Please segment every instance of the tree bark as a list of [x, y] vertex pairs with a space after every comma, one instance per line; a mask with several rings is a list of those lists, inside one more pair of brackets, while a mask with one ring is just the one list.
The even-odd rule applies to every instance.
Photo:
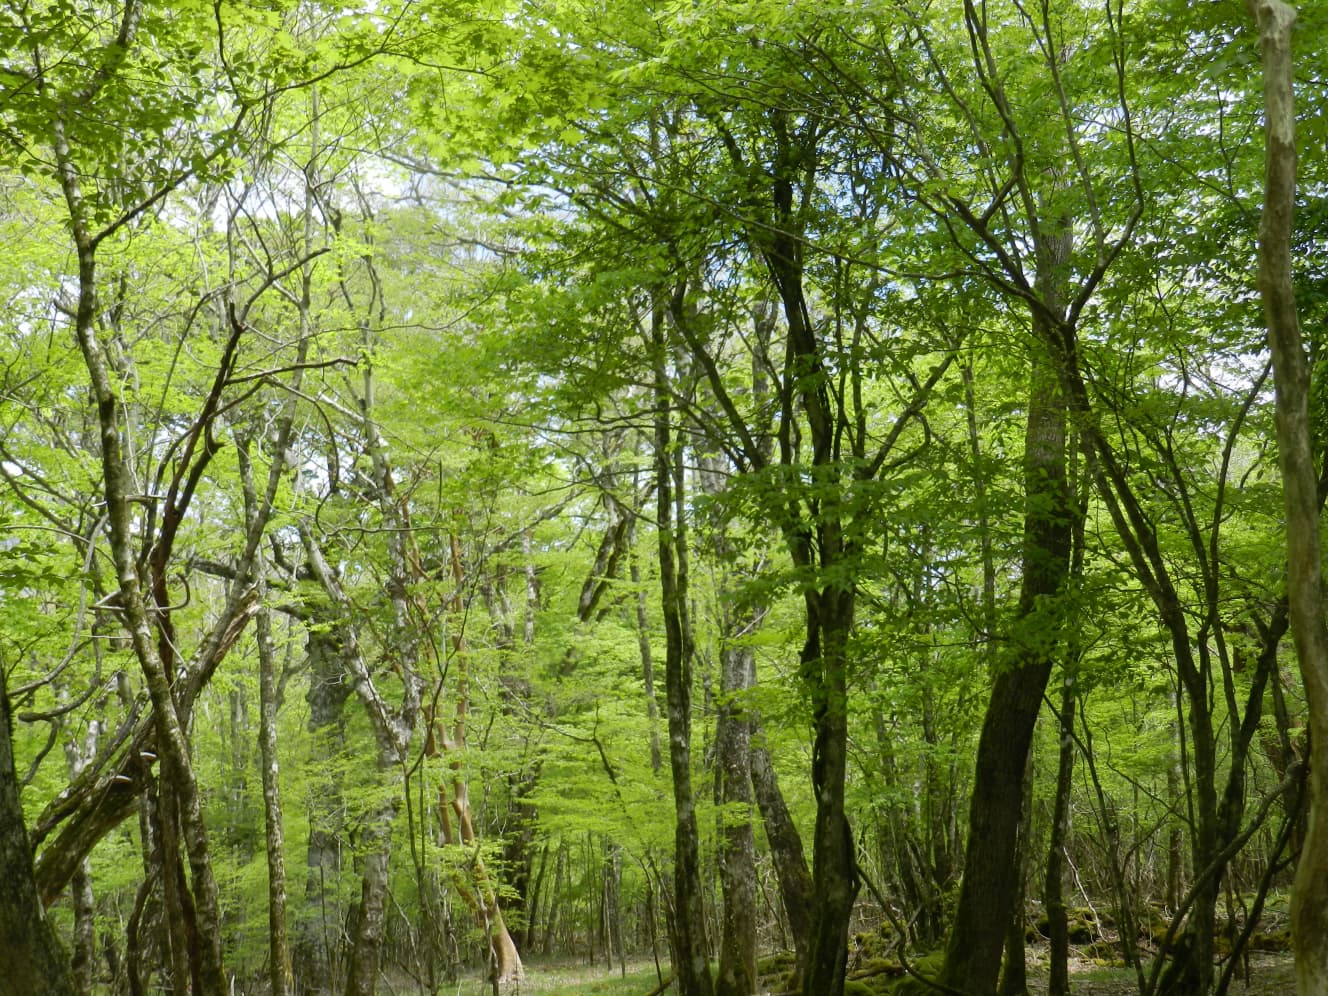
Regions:
[[[264, 817], [265, 849], [268, 872], [268, 906], [269, 936], [268, 976], [271, 996], [289, 996], [293, 983], [287, 916], [287, 881], [284, 859], [284, 831], [281, 805], [277, 737], [278, 685], [276, 653], [272, 636], [271, 613], [266, 604], [266, 565], [261, 551], [255, 557], [251, 576], [261, 605], [255, 623], [255, 638], [258, 652], [260, 713], [258, 737]], [[248, 439], [238, 439], [236, 447], [249, 529], [262, 514], [255, 485]], [[283, 421], [277, 446], [277, 462], [282, 466], [291, 420], [287, 417]]]
[[380, 967], [385, 925], [385, 907], [388, 888], [388, 876], [391, 851], [391, 832], [397, 809], [393, 802], [387, 802], [366, 817], [365, 844], [361, 882], [361, 898], [355, 912], [354, 923], [349, 946], [347, 980], [344, 996], [374, 996]]
[[130, 509], [133, 478], [122, 448], [120, 414], [122, 407], [96, 327], [96, 245], [84, 226], [81, 188], [59, 128], [56, 153], [73, 224], [78, 263], [78, 300], [75, 317], [76, 336], [87, 368], [98, 415], [101, 445], [102, 477], [120, 610], [152, 701], [163, 779], [169, 779], [170, 796], [177, 803], [162, 815], [163, 820], [178, 820], [192, 873], [192, 905], [195, 911], [197, 948], [190, 952], [201, 996], [222, 996], [226, 988], [221, 946], [221, 922], [219, 898], [202, 811], [201, 796], [194, 773], [188, 740], [160, 653], [158, 639], [146, 603], [133, 547], [136, 535]]
[[76, 990], [67, 957], [38, 897], [29, 846], [18, 789], [19, 785], [12, 750], [12, 722], [9, 700], [4, 683], [6, 668], [0, 666], [0, 881], [5, 885], [0, 890], [0, 949], [4, 954], [4, 969], [0, 973], [0, 996], [29, 996], [40, 993], [56, 996], [74, 996]]
[[[302, 915], [298, 917], [293, 956], [302, 996], [330, 996], [336, 987], [335, 966], [339, 959], [340, 928], [344, 918], [338, 899], [338, 883], [342, 873], [342, 846], [340, 816], [343, 807], [339, 785], [329, 770], [312, 790]], [[344, 748], [344, 705], [351, 692], [340, 641], [334, 629], [313, 628], [307, 633], [305, 651], [309, 682], [305, 698], [309, 709], [307, 729], [313, 740], [314, 751], [330, 760]]]
[[[720, 952], [715, 992], [721, 996], [749, 996], [756, 991], [756, 891], [755, 842], [752, 822], [751, 737], [750, 718], [741, 697], [752, 687], [755, 668], [753, 649], [740, 643], [721, 648], [721, 701], [716, 733], [717, 800], [721, 806], [720, 875], [723, 903]], [[741, 632], [729, 636], [741, 640], [748, 627]]]
[[1065, 852], [1069, 827], [1069, 809], [1072, 787], [1074, 752], [1075, 748], [1073, 739], [1076, 692], [1072, 676], [1066, 673], [1060, 701], [1058, 768], [1044, 883], [1043, 904], [1048, 920], [1049, 954], [1049, 979], [1048, 996], [1070, 996], [1068, 969], [1069, 944], [1067, 906], [1064, 891]]
[[813, 900], [810, 942], [802, 989], [804, 996], [843, 992], [847, 973], [847, 949], [849, 920], [859, 884], [856, 869], [856, 854], [844, 800], [848, 761], [847, 643], [853, 624], [854, 598], [852, 588], [807, 592], [804, 597], [810, 629], [800, 657], [803, 674], [816, 676], [810, 682], [814, 725], [812, 777], [817, 803], [813, 849]]
[[813, 887], [811, 874], [807, 865], [801, 838], [789, 812], [777, 780], [763, 734], [758, 726], [754, 729], [751, 765], [754, 794], [760, 811], [794, 945], [798, 966], [804, 965], [810, 939]]
[[663, 306], [656, 306], [651, 317], [654, 352], [654, 388], [656, 408], [654, 429], [658, 555], [663, 619], [665, 630], [665, 675], [670, 766], [675, 810], [674, 898], [673, 934], [676, 957], [675, 971], [681, 996], [711, 996], [713, 986], [709, 965], [701, 884], [698, 832], [691, 778], [691, 716], [692, 650], [686, 638], [687, 576], [680, 569], [678, 543], [682, 524], [675, 521], [674, 441], [667, 369], [667, 352]]
[[[794, 566], [816, 577], [802, 591], [807, 632], [800, 656], [800, 678], [812, 710], [812, 780], [817, 809], [814, 827], [812, 912], [807, 955], [802, 974], [803, 996], [842, 992], [846, 981], [848, 925], [858, 888], [856, 853], [845, 804], [848, 757], [848, 644], [854, 624], [856, 588], [849, 576], [856, 551], [845, 533], [846, 517], [833, 500], [812, 497], [801, 512], [789, 508], [784, 531]], [[827, 376], [805, 294], [802, 249], [797, 230], [795, 195], [798, 183], [811, 181], [801, 175], [799, 161], [815, 152], [816, 129], [791, 133], [786, 113], [772, 112], [771, 121], [776, 140], [776, 172], [771, 189], [777, 230], [763, 239], [765, 262], [780, 299], [787, 327], [784, 437], [780, 441], [782, 461], [795, 462], [790, 439], [792, 395], [795, 391], [805, 412], [811, 446], [811, 466], [824, 487], [850, 488], [848, 470], [840, 464], [843, 414], [831, 400]]]
[[1003, 962], [997, 996], [1028, 996], [1028, 986], [1025, 943], [1026, 870], [1031, 854], [1033, 767], [1033, 754], [1031, 747], [1025, 762], [1025, 770], [1021, 790], [1022, 813], [1017, 836], [1014, 861], [1016, 877], [1015, 895], [1006, 931]]
[[268, 881], [269, 948], [268, 971], [271, 996], [288, 996], [293, 984], [292, 963], [287, 920], [287, 881], [284, 859], [284, 831], [280, 795], [277, 741], [277, 692], [276, 655], [273, 645], [269, 612], [264, 608], [256, 620], [256, 636], [259, 649], [260, 673], [260, 718], [259, 741]]
[[1306, 691], [1310, 740], [1310, 788], [1308, 825], [1293, 885], [1291, 913], [1298, 996], [1319, 996], [1328, 990], [1328, 630], [1322, 565], [1319, 508], [1309, 415], [1310, 372], [1300, 332], [1293, 287], [1291, 261], [1297, 171], [1291, 37], [1297, 11], [1280, 0], [1246, 0], [1259, 29], [1264, 73], [1266, 149], [1265, 198], [1259, 237], [1259, 280], [1274, 367], [1276, 430], [1287, 520], [1289, 620]]
[[[1070, 565], [1073, 511], [1067, 484], [1066, 408], [1053, 358], [1048, 350], [1034, 356], [1024, 460], [1025, 514], [1022, 582], [1011, 658], [999, 663], [978, 746], [963, 879], [941, 977], [942, 983], [975, 996], [988, 996], [996, 991], [1006, 930], [1014, 911], [1018, 871], [1015, 861], [1023, 798], [1022, 783], [1033, 732], [1062, 627], [1058, 598]], [[1035, 328], [1041, 326], [1040, 343], [1048, 343], [1053, 338], [1045, 316], [1035, 312]]]

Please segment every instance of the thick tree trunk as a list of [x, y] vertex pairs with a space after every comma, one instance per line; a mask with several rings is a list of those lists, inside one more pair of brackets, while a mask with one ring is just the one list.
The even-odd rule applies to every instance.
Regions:
[[[329, 776], [311, 792], [304, 895], [293, 951], [293, 960], [301, 996], [328, 996], [337, 989], [336, 966], [340, 961], [340, 937], [344, 914], [338, 899], [338, 886], [342, 871], [342, 801], [337, 780]], [[306, 637], [306, 659], [310, 682], [305, 696], [309, 709], [307, 728], [314, 741], [314, 750], [330, 760], [344, 746], [344, 705], [351, 692], [341, 645], [334, 629], [312, 628]]]
[[369, 816], [365, 834], [366, 848], [363, 863], [360, 901], [356, 909], [353, 929], [349, 948], [346, 996], [374, 996], [380, 967], [385, 925], [385, 909], [391, 848], [391, 830], [396, 811], [393, 803], [388, 803]]
[[9, 702], [4, 683], [5, 669], [0, 667], [0, 883], [0, 950], [3, 954], [4, 967], [0, 974], [0, 996], [30, 996], [39, 992], [51, 996], [73, 996], [76, 991], [66, 954], [45, 914], [37, 893], [28, 841], [18, 789], [18, 779], [12, 751], [12, 722]]
[[999, 996], [1028, 996], [1025, 937], [1026, 867], [1030, 860], [1032, 822], [1031, 811], [1033, 780], [1033, 756], [1031, 748], [1026, 761], [1021, 791], [1023, 812], [1019, 827], [1015, 854], [1016, 890], [1004, 946], [1004, 957], [998, 992]]
[[[975, 996], [989, 996], [996, 991], [1005, 936], [1017, 892], [1017, 839], [1022, 816], [1022, 783], [1032, 736], [1062, 625], [1057, 600], [1068, 572], [1071, 550], [1073, 508], [1067, 485], [1066, 407], [1052, 358], [1040, 354], [1033, 363], [1024, 463], [1026, 503], [1021, 593], [1011, 658], [998, 666], [979, 741], [963, 879], [941, 979], [945, 984]], [[1038, 340], [1045, 343], [1052, 337], [1044, 318], [1036, 316], [1035, 325], [1044, 326]]]
[[810, 941], [811, 912], [813, 896], [812, 878], [807, 865], [801, 838], [790, 814], [779, 786], [764, 736], [758, 727], [754, 731], [751, 765], [754, 794], [759, 808], [799, 966], [803, 966]]
[[1260, 230], [1259, 279], [1274, 366], [1277, 435], [1287, 517], [1288, 587], [1291, 627], [1306, 692], [1310, 741], [1310, 793], [1308, 825], [1293, 886], [1291, 917], [1296, 963], [1296, 985], [1299, 996], [1319, 996], [1328, 991], [1328, 647], [1317, 484], [1309, 419], [1310, 372], [1300, 334], [1292, 281], [1290, 245], [1294, 227], [1296, 160], [1291, 35], [1297, 12], [1282, 0], [1247, 0], [1260, 29], [1264, 76], [1266, 131], [1265, 200]]

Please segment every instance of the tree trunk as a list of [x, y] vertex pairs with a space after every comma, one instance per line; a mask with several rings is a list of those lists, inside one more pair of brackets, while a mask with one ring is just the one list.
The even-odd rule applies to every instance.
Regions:
[[1025, 942], [1026, 867], [1029, 863], [1031, 852], [1030, 838], [1032, 829], [1031, 807], [1034, 776], [1033, 753], [1031, 749], [1026, 760], [1024, 776], [1021, 789], [1023, 812], [1019, 827], [1014, 864], [1016, 871], [1016, 890], [1004, 946], [1004, 959], [998, 992], [1000, 996], [1028, 996]]
[[366, 850], [363, 860], [361, 898], [356, 910], [348, 957], [346, 996], [374, 996], [380, 967], [385, 923], [385, 904], [387, 896], [392, 824], [396, 814], [395, 806], [390, 801], [368, 816], [365, 832]]
[[[340, 926], [344, 918], [338, 899], [338, 884], [342, 871], [342, 801], [337, 780], [329, 776], [310, 793], [311, 807], [306, 858], [306, 877], [302, 913], [299, 918], [293, 955], [299, 981], [299, 992], [305, 996], [329, 996], [336, 987], [334, 966], [339, 960]], [[330, 761], [344, 747], [344, 705], [351, 691], [341, 645], [335, 630], [314, 627], [307, 632], [305, 652], [309, 683], [305, 698], [309, 708], [307, 728], [313, 740], [313, 750]]]
[[[85, 363], [96, 408], [101, 447], [102, 487], [105, 500], [111, 551], [117, 582], [119, 608], [152, 702], [163, 780], [169, 780], [174, 805], [161, 813], [163, 821], [178, 821], [192, 876], [192, 893], [188, 899], [194, 910], [194, 941], [189, 954], [200, 996], [223, 996], [226, 987], [222, 956], [220, 907], [199, 789], [193, 769], [189, 743], [171, 687], [174, 674], [167, 671], [159, 649], [167, 635], [154, 626], [139, 573], [135, 545], [137, 532], [129, 502], [135, 483], [123, 448], [121, 418], [122, 404], [97, 327], [97, 244], [87, 229], [81, 182], [72, 161], [61, 123], [55, 123], [55, 159], [69, 209], [78, 263], [78, 293], [74, 319], [76, 338]], [[179, 505], [167, 509], [165, 514], [183, 514]], [[167, 549], [164, 541], [156, 549]]]
[[[845, 805], [848, 752], [848, 646], [855, 614], [855, 584], [847, 578], [856, 551], [845, 533], [844, 513], [831, 502], [809, 497], [803, 512], [790, 514], [784, 532], [795, 567], [827, 579], [807, 586], [803, 595], [807, 634], [800, 656], [800, 678], [812, 710], [812, 782], [817, 807], [813, 846], [812, 918], [801, 989], [806, 996], [842, 992], [846, 980], [848, 925], [859, 884], [856, 872], [856, 853]], [[798, 381], [784, 389], [797, 394], [805, 413], [811, 446], [811, 464], [822, 477], [822, 487], [850, 488], [850, 476], [840, 463], [841, 415], [831, 400], [826, 373], [803, 285], [802, 245], [794, 234], [795, 191], [799, 178], [791, 162], [814, 151], [815, 131], [796, 136], [788, 131], [789, 120], [779, 111], [771, 116], [777, 140], [779, 168], [772, 191], [778, 230], [768, 238], [764, 258], [782, 305], [787, 329], [788, 378]], [[783, 462], [795, 462], [787, 434], [780, 443]], [[790, 422], [794, 413], [786, 409], [783, 417]]]
[[789, 924], [799, 968], [804, 966], [810, 939], [811, 911], [813, 896], [812, 878], [807, 865], [801, 838], [789, 812], [778, 784], [764, 736], [758, 726], [754, 731], [754, 741], [751, 760], [753, 787], [780, 889], [781, 898]]
[[804, 996], [842, 992], [846, 980], [849, 919], [858, 888], [855, 847], [848, 822], [844, 796], [847, 774], [847, 643], [852, 626], [854, 600], [852, 588], [809, 592], [805, 597], [810, 630], [800, 658], [804, 674], [817, 676], [811, 681], [814, 734], [812, 772], [817, 804], [813, 850], [813, 903], [810, 941], [802, 988]]
[[[70, 882], [70, 890], [74, 923], [71, 968], [76, 989], [83, 996], [92, 996], [96, 977], [96, 944], [95, 901], [90, 860], [86, 856], [80, 863]], [[96, 757], [102, 722], [94, 718], [88, 725], [86, 737], [81, 743], [75, 738], [66, 743], [65, 751], [72, 782], [78, 779], [90, 761]]]
[[[741, 697], [751, 688], [755, 668], [753, 648], [738, 643], [721, 649], [721, 699], [716, 734], [715, 760], [721, 829], [719, 869], [723, 900], [720, 953], [715, 992], [721, 996], [749, 996], [756, 991], [756, 890], [755, 845], [752, 822], [751, 737], [750, 719]], [[735, 634], [728, 622], [729, 638], [740, 640], [747, 634], [748, 625]]]
[[675, 813], [674, 902], [673, 932], [677, 962], [675, 969], [680, 996], [710, 996], [713, 989], [709, 966], [700, 871], [698, 832], [691, 778], [691, 648], [686, 641], [687, 577], [679, 568], [678, 542], [682, 524], [675, 521], [674, 442], [671, 421], [663, 308], [656, 307], [652, 314], [656, 416], [654, 427], [658, 548], [662, 609], [665, 631], [665, 674], [670, 768], [672, 776]]
[[[752, 775], [752, 716], [747, 703], [756, 680], [755, 653], [750, 641], [768, 612], [765, 601], [743, 597], [742, 581], [764, 569], [764, 561], [741, 566], [722, 517], [713, 517], [708, 532], [712, 551], [719, 563], [716, 585], [720, 671], [714, 751], [715, 801], [718, 807], [718, 870], [723, 901], [720, 922], [720, 949], [715, 991], [723, 996], [748, 996], [756, 991], [757, 886]], [[698, 459], [700, 488], [710, 497], [722, 496], [731, 465], [719, 455], [703, 454]]]
[[651, 769], [657, 775], [662, 770], [662, 756], [659, 739], [658, 720], [658, 707], [652, 650], [650, 640], [646, 592], [641, 583], [640, 569], [635, 556], [629, 550], [629, 576], [635, 592], [635, 618], [639, 652], [642, 664], [642, 674], [649, 730]]
[[[956, 914], [948, 942], [941, 982], [975, 996], [988, 996], [996, 991], [1003, 946], [1017, 891], [1017, 839], [1022, 816], [1022, 782], [1033, 733], [1062, 624], [1057, 603], [1070, 563], [1073, 513], [1067, 482], [1065, 401], [1051, 357], [1040, 353], [1034, 360], [1024, 458], [1024, 481], [1026, 500], [1021, 591], [1011, 659], [998, 667], [978, 746], [964, 872]], [[1044, 316], [1034, 315], [1041, 344], [1053, 337]]]
[[0, 996], [30, 996], [39, 992], [51, 996], [74, 996], [76, 991], [66, 955], [38, 897], [28, 841], [18, 789], [18, 779], [12, 751], [12, 724], [9, 700], [4, 683], [5, 669], [0, 667], [0, 883], [0, 949], [4, 954], [4, 969], [0, 973]]
[[1287, 518], [1288, 586], [1291, 628], [1306, 692], [1310, 738], [1310, 788], [1308, 825], [1293, 886], [1291, 913], [1298, 996], [1319, 996], [1328, 991], [1328, 646], [1317, 487], [1309, 419], [1310, 374], [1300, 333], [1292, 281], [1290, 246], [1294, 225], [1296, 161], [1291, 35], [1297, 12], [1282, 0], [1246, 0], [1259, 27], [1264, 73], [1266, 132], [1265, 200], [1259, 239], [1259, 279], [1274, 366], [1277, 438]]
[[293, 985], [292, 963], [287, 924], [287, 883], [284, 860], [284, 832], [280, 797], [277, 740], [277, 683], [275, 651], [273, 645], [269, 611], [264, 607], [256, 621], [256, 636], [259, 650], [260, 672], [260, 717], [259, 742], [268, 880], [269, 953], [268, 972], [271, 996], [288, 996]]
[[[255, 585], [260, 607], [255, 623], [255, 636], [259, 661], [259, 722], [258, 741], [264, 817], [265, 849], [268, 873], [268, 909], [269, 939], [268, 978], [271, 996], [289, 996], [293, 985], [292, 964], [287, 918], [287, 880], [284, 861], [284, 832], [281, 806], [277, 741], [278, 682], [276, 652], [272, 634], [271, 613], [266, 604], [266, 567], [263, 554], [258, 552], [250, 576]], [[255, 486], [249, 439], [237, 438], [236, 452], [245, 500], [246, 520], [250, 529], [263, 513]], [[287, 417], [281, 426], [277, 452], [284, 455], [290, 421]]]
[[448, 605], [453, 621], [452, 649], [456, 688], [454, 713], [450, 736], [443, 728], [443, 724], [431, 716], [425, 754], [431, 756], [449, 752], [447, 765], [451, 773], [451, 799], [448, 803], [445, 782], [440, 782], [438, 793], [441, 835], [445, 844], [465, 846], [473, 851], [468, 874], [463, 882], [459, 871], [453, 874], [459, 892], [470, 907], [488, 939], [494, 984], [520, 982], [524, 975], [524, 967], [517, 948], [508, 929], [498, 901], [498, 892], [480, 855], [469, 799], [468, 783], [464, 775], [462, 755], [465, 749], [470, 705], [468, 652], [464, 636], [465, 604], [463, 596], [465, 581], [460, 538], [453, 533], [449, 539], [453, 593]]
[[1048, 996], [1069, 996], [1068, 958], [1069, 948], [1067, 907], [1064, 892], [1065, 851], [1069, 827], [1069, 808], [1072, 788], [1074, 752], [1073, 738], [1076, 692], [1072, 677], [1068, 673], [1064, 679], [1060, 704], [1058, 769], [1044, 884], [1044, 908], [1048, 921], [1049, 953], [1049, 979]]

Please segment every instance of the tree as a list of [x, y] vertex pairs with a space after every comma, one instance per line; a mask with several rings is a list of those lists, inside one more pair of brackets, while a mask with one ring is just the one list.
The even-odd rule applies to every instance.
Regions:
[[1266, 172], [1264, 208], [1260, 227], [1258, 281], [1264, 306], [1276, 388], [1277, 440], [1287, 518], [1288, 588], [1291, 627], [1307, 698], [1310, 732], [1310, 796], [1308, 826], [1297, 867], [1293, 893], [1292, 917], [1296, 954], [1296, 988], [1301, 996], [1322, 991], [1328, 984], [1328, 770], [1328, 628], [1321, 556], [1319, 476], [1315, 469], [1309, 416], [1310, 374], [1300, 332], [1291, 273], [1291, 251], [1296, 195], [1296, 143], [1291, 35], [1296, 18], [1295, 8], [1278, 0], [1250, 1], [1248, 8], [1259, 29], [1264, 78]]
[[39, 899], [32, 870], [32, 861], [18, 789], [19, 784], [12, 748], [11, 710], [4, 670], [0, 670], [0, 828], [0, 870], [8, 884], [0, 901], [0, 942], [12, 962], [0, 980], [0, 993], [12, 996], [40, 991], [62, 996], [76, 992], [67, 957]]

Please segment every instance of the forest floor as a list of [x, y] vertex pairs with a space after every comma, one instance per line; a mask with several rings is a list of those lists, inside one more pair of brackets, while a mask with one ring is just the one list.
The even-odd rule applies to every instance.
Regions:
[[[1292, 956], [1288, 953], [1272, 952], [1259, 952], [1251, 955], [1249, 967], [1249, 982], [1245, 982], [1243, 972], [1238, 972], [1229, 990], [1231, 996], [1286, 996], [1294, 992]], [[1102, 968], [1087, 959], [1072, 958], [1070, 964], [1072, 990], [1075, 996], [1134, 996], [1139, 990], [1133, 970], [1121, 968]], [[1029, 988], [1033, 996], [1040, 996], [1048, 991], [1045, 969], [1032, 968], [1029, 977]]]
[[[659, 990], [655, 967], [651, 961], [628, 960], [625, 973], [618, 967], [590, 966], [583, 963], [529, 964], [520, 993], [544, 996], [613, 996], [617, 994], [641, 996]], [[1294, 991], [1291, 954], [1278, 952], [1256, 952], [1250, 958], [1250, 976], [1248, 985], [1239, 974], [1229, 991], [1233, 996], [1286, 996]], [[1072, 990], [1075, 996], [1135, 996], [1138, 988], [1133, 970], [1116, 967], [1103, 967], [1086, 958], [1072, 958], [1070, 965]], [[1031, 996], [1040, 996], [1048, 991], [1045, 965], [1030, 964], [1029, 985]], [[472, 980], [459, 985], [455, 992], [460, 996], [486, 996], [493, 991], [487, 983]], [[879, 991], [887, 993], [891, 990], [884, 984]], [[663, 993], [673, 993], [670, 986]]]

